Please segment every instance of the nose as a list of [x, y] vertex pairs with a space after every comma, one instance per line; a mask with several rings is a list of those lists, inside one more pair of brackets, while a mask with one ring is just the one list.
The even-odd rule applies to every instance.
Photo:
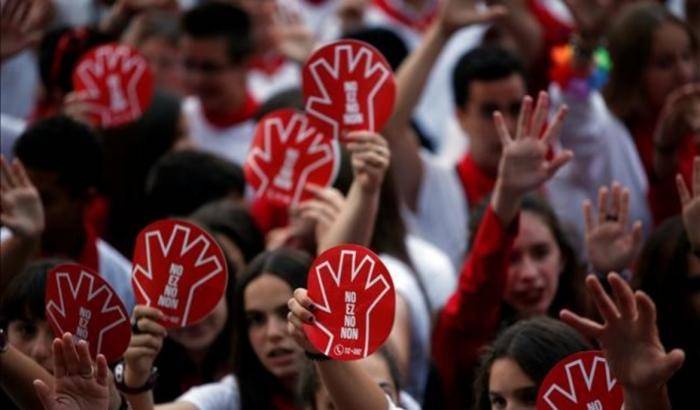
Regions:
[[266, 330], [268, 339], [273, 340], [277, 340], [281, 339], [286, 335], [287, 327], [287, 323], [286, 319], [281, 318], [275, 315], [267, 323], [267, 328]]
[[526, 255], [522, 259], [518, 267], [517, 282], [531, 284], [535, 283], [539, 275], [538, 274], [537, 264], [535, 262], [532, 258]]
[[52, 349], [53, 336], [50, 331], [42, 331], [40, 330], [38, 335], [33, 344], [30, 350], [31, 357], [38, 363], [47, 369], [51, 369], [52, 357], [53, 354]]
[[693, 58], [688, 61], [681, 57], [677, 61], [675, 67], [675, 75], [678, 85], [683, 85], [688, 83], [692, 81], [697, 76], [699, 69]]

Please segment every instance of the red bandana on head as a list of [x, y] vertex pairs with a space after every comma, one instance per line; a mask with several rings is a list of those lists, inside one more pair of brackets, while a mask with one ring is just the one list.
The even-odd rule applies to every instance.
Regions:
[[373, 0], [373, 4], [391, 18], [405, 26], [421, 32], [427, 29], [438, 13], [441, 0], [426, 0], [421, 11], [411, 10], [409, 6], [405, 4], [405, 0]]

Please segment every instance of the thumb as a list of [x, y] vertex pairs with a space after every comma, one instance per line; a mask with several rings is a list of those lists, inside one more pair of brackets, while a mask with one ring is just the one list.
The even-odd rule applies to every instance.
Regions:
[[51, 393], [49, 388], [42, 380], [37, 379], [33, 381], [33, 385], [39, 399], [42, 404], [43, 408], [48, 410], [52, 408], [51, 404], [52, 402], [51, 397]]
[[685, 354], [683, 350], [679, 349], [674, 349], [665, 356], [662, 360], [661, 367], [660, 365], [659, 373], [662, 377], [665, 383], [681, 368], [684, 362], [685, 358]]

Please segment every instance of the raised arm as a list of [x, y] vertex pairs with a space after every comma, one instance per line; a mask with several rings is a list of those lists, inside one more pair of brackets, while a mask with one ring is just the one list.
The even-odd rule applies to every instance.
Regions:
[[417, 197], [423, 170], [419, 156], [419, 146], [409, 127], [412, 113], [419, 100], [435, 62], [452, 34], [459, 29], [466, 26], [490, 21], [505, 14], [505, 9], [500, 6], [488, 8], [482, 11], [477, 11], [472, 0], [447, 0], [439, 17], [426, 33], [421, 44], [402, 64], [397, 73], [397, 96], [393, 114], [384, 129], [384, 134], [388, 139], [394, 159], [396, 179], [399, 184], [399, 191], [409, 207], [415, 210]]
[[52, 386], [54, 382], [53, 376], [40, 365], [36, 362], [12, 346], [8, 344], [5, 351], [0, 352], [0, 386], [5, 392], [19, 408], [41, 408], [41, 403], [32, 385], [35, 380], [42, 380], [47, 386]]
[[27, 176], [24, 168], [20, 161], [16, 159], [10, 166], [0, 154], [0, 199], [2, 203], [2, 209], [0, 213], [0, 222], [12, 232], [13, 236], [0, 244], [0, 265], [2, 272], [0, 276], [0, 291], [2, 291], [12, 278], [21, 273], [28, 261], [40, 251], [40, 240], [44, 227], [44, 212], [38, 192]]
[[[370, 377], [357, 362], [329, 360], [314, 362], [322, 383], [326, 388], [336, 409], [341, 410], [353, 410], [357, 409], [376, 410], [386, 410], [389, 406], [389, 401], [383, 390]], [[303, 323], [309, 324], [313, 323], [313, 302], [308, 297], [306, 289], [299, 288], [294, 291], [294, 297], [287, 302], [290, 309], [288, 316], [288, 331], [306, 352], [316, 355], [321, 354], [309, 341], [303, 329]]]
[[627, 283], [617, 274], [612, 273], [607, 277], [612, 289], [614, 301], [606, 293], [598, 279], [592, 274], [586, 280], [586, 285], [605, 323], [601, 324], [567, 310], [560, 312], [561, 319], [587, 336], [598, 340], [610, 365], [612, 372], [623, 387], [626, 410], [662, 410], [671, 408], [666, 391], [666, 384], [673, 374], [682, 366], [685, 356], [682, 350], [676, 349], [667, 353], [660, 341], [656, 321], [656, 309], [654, 303], [648, 295], [641, 291], [633, 292]]

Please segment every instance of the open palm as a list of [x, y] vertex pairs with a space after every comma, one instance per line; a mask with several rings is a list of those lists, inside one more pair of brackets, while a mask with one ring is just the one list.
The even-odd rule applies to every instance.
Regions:
[[38, 237], [44, 229], [44, 212], [38, 192], [27, 176], [22, 164], [16, 159], [11, 166], [6, 163], [4, 158], [0, 155], [0, 198], [2, 205], [2, 211], [0, 215], [0, 221], [16, 235], [23, 237]]

